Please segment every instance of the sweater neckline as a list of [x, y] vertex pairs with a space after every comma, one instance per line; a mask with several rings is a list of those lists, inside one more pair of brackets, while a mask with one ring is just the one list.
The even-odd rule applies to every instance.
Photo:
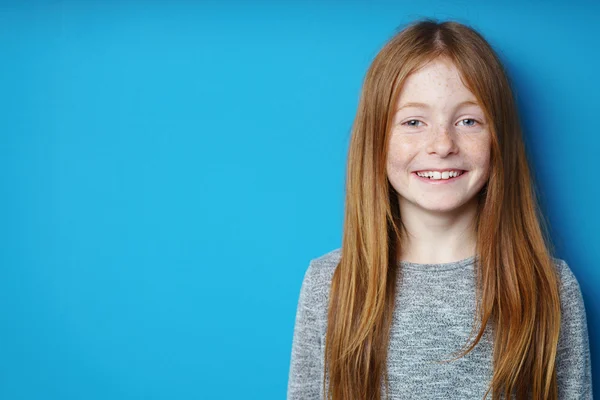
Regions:
[[477, 254], [470, 257], [455, 261], [451, 262], [443, 263], [418, 263], [406, 261], [401, 261], [397, 264], [403, 269], [426, 272], [431, 272], [451, 270], [465, 267], [469, 266], [474, 265], [478, 258]]

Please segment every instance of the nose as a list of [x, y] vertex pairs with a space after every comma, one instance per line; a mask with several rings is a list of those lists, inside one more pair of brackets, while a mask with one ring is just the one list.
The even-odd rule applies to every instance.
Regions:
[[428, 143], [427, 148], [427, 152], [430, 154], [434, 153], [439, 155], [441, 157], [445, 157], [451, 153], [456, 153], [458, 149], [454, 136], [453, 132], [445, 126], [438, 125], [437, 129], [431, 132], [431, 138]]

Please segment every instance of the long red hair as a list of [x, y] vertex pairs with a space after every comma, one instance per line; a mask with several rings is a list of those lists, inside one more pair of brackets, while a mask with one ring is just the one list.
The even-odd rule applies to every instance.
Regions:
[[331, 285], [325, 351], [325, 373], [329, 379], [329, 389], [324, 378], [323, 387], [328, 400], [379, 400], [382, 396], [380, 384], [382, 380], [388, 388], [387, 354], [396, 287], [397, 256], [403, 232], [396, 194], [387, 179], [386, 160], [393, 109], [403, 83], [409, 74], [432, 59], [442, 56], [451, 59], [460, 72], [465, 83], [481, 104], [491, 125], [492, 141], [489, 180], [478, 195], [478, 212], [476, 221], [478, 265], [476, 269], [477, 304], [476, 319], [481, 325], [473, 342], [465, 344], [459, 358], [469, 353], [480, 340], [489, 322], [494, 332], [494, 373], [484, 400], [490, 391], [494, 400], [512, 393], [518, 399], [557, 399], [557, 379], [555, 365], [560, 325], [559, 281], [551, 255], [551, 245], [545, 220], [540, 211], [527, 159], [518, 115], [509, 79], [497, 55], [485, 39], [474, 29], [453, 21], [440, 23], [429, 19], [413, 23], [397, 34], [379, 51], [366, 74], [353, 127], [348, 156], [343, 239], [340, 262], [335, 271]]

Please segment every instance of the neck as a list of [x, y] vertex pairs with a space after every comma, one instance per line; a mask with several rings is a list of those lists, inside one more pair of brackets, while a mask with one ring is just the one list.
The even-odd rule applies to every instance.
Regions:
[[397, 256], [399, 261], [407, 261], [417, 263], [446, 263], [465, 259], [475, 254], [477, 240], [475, 223], [477, 212], [477, 201], [472, 201], [451, 212], [437, 212], [420, 208], [400, 198], [400, 215], [405, 229], [401, 238]]

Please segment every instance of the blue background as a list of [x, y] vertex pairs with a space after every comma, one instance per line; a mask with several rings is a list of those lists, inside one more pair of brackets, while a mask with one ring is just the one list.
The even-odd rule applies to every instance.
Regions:
[[567, 261], [580, 282], [587, 308], [595, 381], [599, 375], [600, 295], [593, 291], [600, 284], [597, 162], [600, 140], [598, 117], [600, 87], [597, 24], [600, 6], [582, 2], [505, 2], [495, 5], [463, 1], [392, 2], [342, 1], [104, 2], [2, 2], [0, 8], [0, 328], [0, 399], [281, 399], [285, 397], [296, 307], [302, 278], [310, 260], [341, 245], [346, 152], [363, 76], [380, 47], [404, 24], [416, 18], [456, 19], [481, 31], [501, 55], [514, 82], [530, 155], [559, 256]]

